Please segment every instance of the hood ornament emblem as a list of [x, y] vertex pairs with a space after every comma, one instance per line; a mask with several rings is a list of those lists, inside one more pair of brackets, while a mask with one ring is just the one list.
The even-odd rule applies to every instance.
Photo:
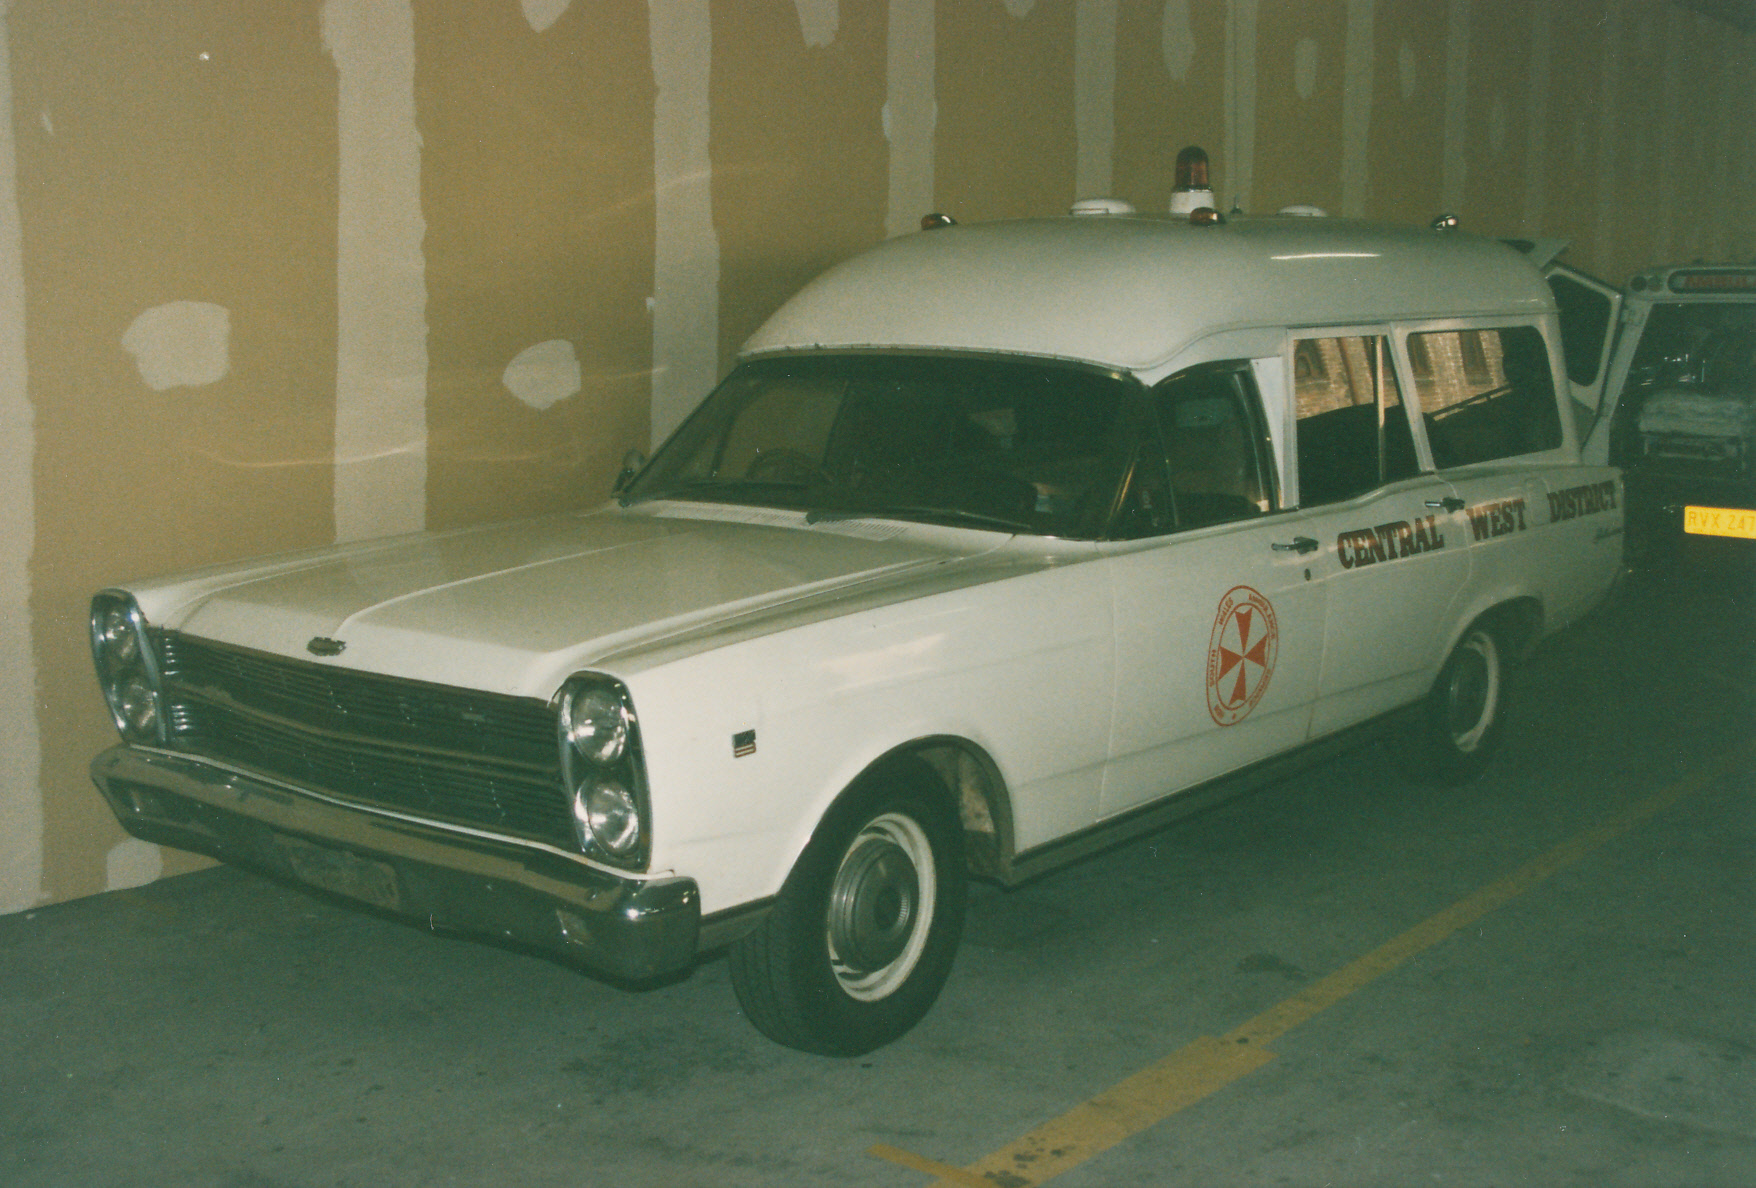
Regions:
[[306, 646], [307, 650], [314, 655], [324, 657], [332, 657], [341, 654], [346, 647], [346, 643], [340, 640], [319, 636], [311, 639]]

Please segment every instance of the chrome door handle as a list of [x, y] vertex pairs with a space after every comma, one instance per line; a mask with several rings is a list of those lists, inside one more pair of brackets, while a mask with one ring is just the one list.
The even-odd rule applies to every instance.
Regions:
[[1454, 512], [1462, 510], [1465, 506], [1465, 501], [1455, 497], [1446, 497], [1442, 499], [1425, 501], [1425, 506], [1429, 508], [1438, 508], [1448, 512]]
[[1319, 545], [1315, 539], [1304, 536], [1296, 536], [1291, 543], [1274, 542], [1271, 547], [1277, 551], [1292, 551], [1301, 554], [1306, 554], [1318, 549]]

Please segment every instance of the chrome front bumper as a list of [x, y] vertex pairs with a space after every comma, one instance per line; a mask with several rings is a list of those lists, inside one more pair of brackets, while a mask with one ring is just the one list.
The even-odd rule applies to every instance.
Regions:
[[693, 879], [674, 877], [642, 879], [614, 874], [553, 848], [372, 812], [181, 754], [116, 745], [93, 760], [92, 776], [125, 829], [143, 840], [194, 851], [337, 893], [433, 929], [512, 943], [611, 978], [643, 982], [683, 969], [695, 959], [702, 938], [699, 891]]

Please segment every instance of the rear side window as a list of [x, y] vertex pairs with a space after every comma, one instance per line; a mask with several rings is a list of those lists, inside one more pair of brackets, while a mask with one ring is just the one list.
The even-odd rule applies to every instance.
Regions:
[[1302, 339], [1294, 343], [1294, 388], [1300, 505], [1308, 507], [1345, 500], [1390, 482], [1413, 476], [1418, 470], [1411, 430], [1385, 337], [1373, 335]]
[[1546, 343], [1534, 326], [1414, 333], [1408, 337], [1408, 350], [1419, 405], [1436, 467], [1444, 469], [1548, 450], [1561, 445], [1562, 434]]

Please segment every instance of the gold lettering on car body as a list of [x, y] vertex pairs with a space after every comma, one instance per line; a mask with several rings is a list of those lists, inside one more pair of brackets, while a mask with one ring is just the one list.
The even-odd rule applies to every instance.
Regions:
[[1349, 569], [1382, 562], [1393, 561], [1444, 548], [1445, 542], [1434, 515], [1429, 515], [1410, 521], [1396, 521], [1369, 528], [1346, 531], [1338, 535], [1336, 546], [1341, 565]]

